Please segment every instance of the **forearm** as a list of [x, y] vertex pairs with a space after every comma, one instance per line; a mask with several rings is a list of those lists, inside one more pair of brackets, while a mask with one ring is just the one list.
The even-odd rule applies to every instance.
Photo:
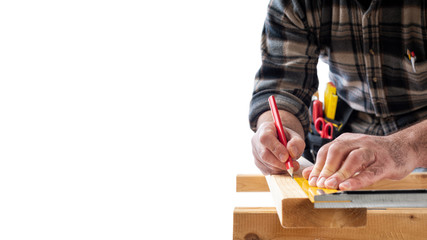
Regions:
[[[287, 128], [291, 129], [297, 133], [304, 139], [304, 132], [303, 127], [301, 123], [297, 117], [292, 114], [288, 112], [283, 110], [279, 110], [280, 117], [283, 125]], [[267, 111], [260, 115], [257, 122], [257, 127], [259, 127], [262, 123], [266, 122], [270, 122], [274, 121], [272, 116], [271, 111]]]
[[395, 141], [400, 142], [404, 146], [402, 150], [407, 152], [407, 157], [410, 159], [415, 159], [417, 167], [422, 167], [426, 168], [427, 166], [427, 124], [427, 120], [425, 120], [412, 126], [402, 130], [392, 135], [390, 135]]

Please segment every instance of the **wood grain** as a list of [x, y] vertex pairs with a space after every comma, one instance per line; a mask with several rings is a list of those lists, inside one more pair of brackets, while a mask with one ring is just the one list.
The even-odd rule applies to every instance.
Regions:
[[[389, 190], [396, 189], [394, 190], [405, 189], [427, 189], [427, 171], [422, 173], [412, 173], [406, 177], [400, 180], [391, 180], [385, 179], [378, 182], [364, 189], [367, 190], [375, 189], [380, 190]], [[258, 174], [240, 174], [236, 176], [236, 192], [268, 192], [269, 188], [266, 180], [264, 175]]]
[[[367, 209], [315, 209], [313, 205], [309, 200], [298, 184], [287, 175], [277, 175], [264, 177], [263, 175], [238, 175], [236, 179], [236, 191], [243, 192], [271, 191], [275, 202], [277, 213], [279, 217], [279, 221], [283, 227], [290, 227], [294, 228], [299, 227], [332, 228], [341, 227], [357, 227], [364, 226], [367, 222]], [[395, 189], [427, 189], [427, 173], [412, 173], [403, 179], [398, 181], [390, 180], [383, 180], [365, 189], [380, 189], [384, 190]], [[300, 177], [303, 168], [312, 164], [303, 158], [299, 160], [301, 167], [295, 174]]]
[[283, 227], [360, 227], [366, 225], [366, 209], [315, 209], [313, 204], [301, 188], [291, 177], [283, 175], [272, 175], [266, 177], [271, 193], [272, 193], [279, 219]]
[[249, 174], [240, 174], [236, 176], [236, 192], [269, 192], [269, 188], [265, 178], [263, 175]]
[[427, 172], [420, 172], [418, 173], [412, 173], [400, 180], [391, 180], [385, 179], [378, 182], [366, 188], [363, 189], [368, 190], [393, 190], [414, 189], [427, 189]]
[[367, 216], [367, 221], [366, 226], [361, 228], [345, 227], [330, 228], [310, 227], [289, 227], [283, 228], [278, 218], [274, 208], [235, 208], [234, 213], [233, 240], [260, 239], [264, 240], [295, 239], [339, 239], [344, 240], [367, 239], [426, 239], [427, 233], [427, 209], [408, 209], [378, 210], [369, 210]]

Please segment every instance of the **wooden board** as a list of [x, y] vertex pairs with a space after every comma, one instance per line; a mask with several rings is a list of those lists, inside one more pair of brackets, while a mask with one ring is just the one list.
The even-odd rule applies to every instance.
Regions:
[[247, 174], [238, 174], [236, 178], [236, 192], [269, 192], [269, 188], [265, 178], [263, 175]]
[[[427, 189], [427, 172], [420, 172], [418, 173], [412, 173], [406, 177], [401, 180], [382, 180], [364, 189], [366, 190], [373, 189], [381, 190], [402, 189], [408, 189], [409, 187], [415, 189]], [[236, 177], [236, 192], [268, 192], [269, 188], [266, 180], [264, 175], [258, 174], [238, 174]]]
[[283, 228], [277, 216], [276, 210], [273, 208], [235, 208], [234, 213], [233, 240], [259, 240], [302, 239], [306, 240], [311, 239], [339, 239], [344, 240], [367, 239], [426, 239], [427, 233], [427, 209], [404, 209], [382, 210], [369, 210], [367, 213], [367, 222], [365, 227], [359, 228], [346, 227], [338, 228], [324, 228], [310, 227], [306, 228], [296, 227], [289, 227]]
[[[308, 199], [299, 186], [286, 174], [281, 176], [268, 176], [270, 184], [276, 204], [277, 213], [281, 222], [283, 227], [358, 227], [366, 224], [366, 210], [362, 209], [332, 209], [314, 209], [313, 205]], [[365, 189], [379, 189], [383, 190], [416, 188], [415, 189], [427, 188], [427, 173], [412, 173], [403, 179], [398, 181], [390, 180], [383, 180]], [[238, 175], [236, 179], [236, 191], [241, 192], [258, 192], [256, 191], [264, 192], [269, 190], [266, 178], [262, 175]], [[305, 160], [299, 160], [303, 170], [312, 163]]]
[[401, 180], [391, 180], [385, 179], [378, 182], [368, 187], [364, 188], [364, 190], [392, 190], [413, 189], [427, 189], [427, 172], [419, 172], [417, 173], [412, 173], [410, 174], [406, 177]]
[[[336, 227], [360, 227], [366, 225], [366, 209], [315, 209], [313, 204], [298, 184], [290, 176], [284, 175], [272, 175], [270, 176], [266, 176], [267, 181], [275, 203], [278, 216], [283, 227]], [[298, 172], [294, 175], [298, 176]]]

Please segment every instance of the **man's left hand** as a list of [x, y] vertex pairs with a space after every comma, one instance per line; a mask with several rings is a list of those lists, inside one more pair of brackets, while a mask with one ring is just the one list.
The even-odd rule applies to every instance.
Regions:
[[382, 179], [389, 179], [398, 180], [408, 175], [413, 169], [417, 167], [417, 160], [408, 156], [408, 143], [397, 135], [395, 134], [387, 136], [374, 136], [361, 134], [345, 133], [340, 136], [335, 140], [323, 146], [318, 153], [315, 165], [304, 170], [303, 175], [308, 181], [311, 186], [323, 187], [344, 190], [354, 190], [366, 187]]

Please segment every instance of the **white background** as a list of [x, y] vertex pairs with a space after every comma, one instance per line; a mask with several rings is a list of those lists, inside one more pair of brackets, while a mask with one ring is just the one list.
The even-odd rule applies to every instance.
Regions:
[[[241, 195], [235, 193], [235, 175], [239, 173], [259, 173], [253, 163], [250, 141], [252, 135], [247, 118], [254, 76], [260, 64], [260, 38], [268, 0], [166, 1], [96, 1], [92, 0], [58, 1], [1, 1], [0, 10], [0, 239], [232, 239], [232, 212], [235, 205], [243, 206]], [[243, 201], [250, 202], [258, 197], [244, 194]]]

